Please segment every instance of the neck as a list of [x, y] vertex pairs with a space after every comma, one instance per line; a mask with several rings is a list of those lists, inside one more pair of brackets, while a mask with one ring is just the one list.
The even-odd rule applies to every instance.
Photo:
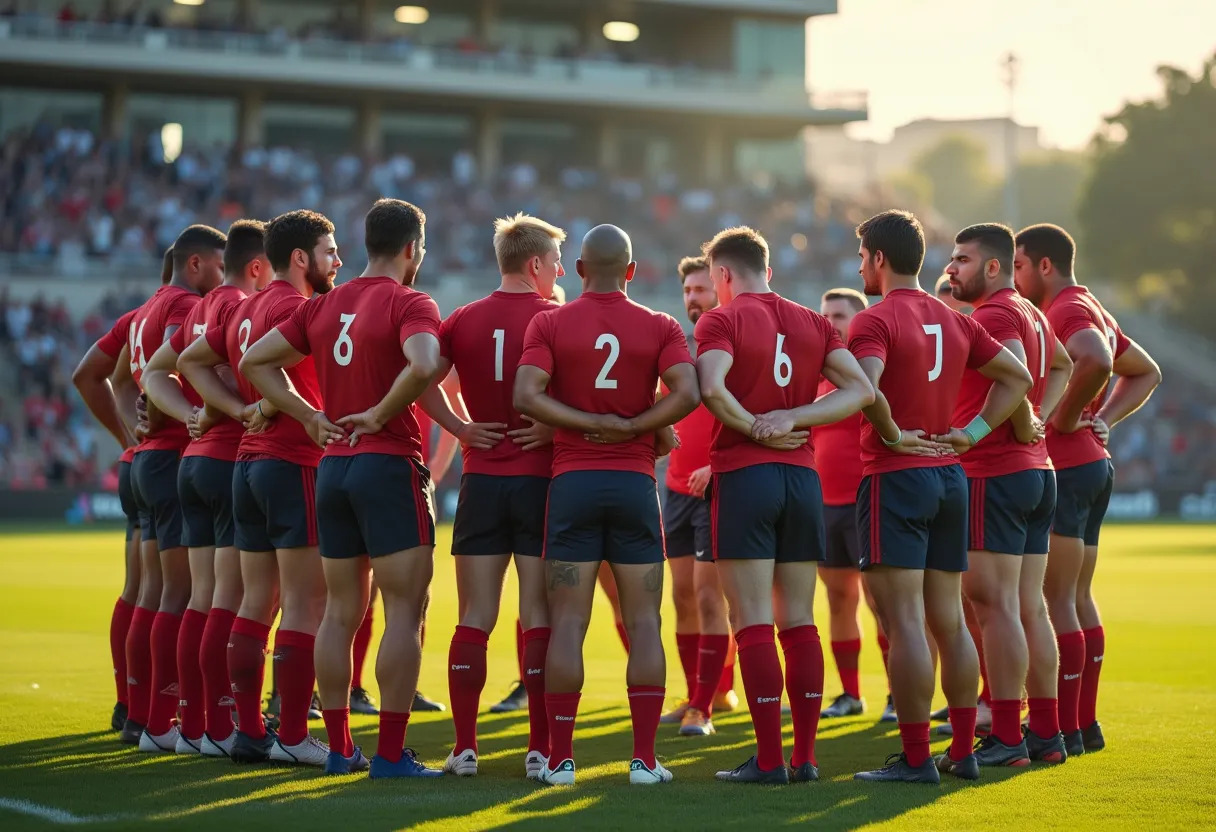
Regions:
[[917, 275], [902, 275], [891, 273], [886, 275], [882, 279], [884, 296], [893, 290], [902, 289], [909, 289], [918, 290], [921, 288], [919, 284]]
[[621, 286], [618, 278], [587, 278], [584, 284], [584, 291], [592, 293], [600, 293], [605, 294], [619, 292], [626, 295], [625, 288]]
[[393, 259], [369, 259], [368, 265], [359, 277], [381, 277], [385, 276], [392, 277], [400, 283], [404, 283], [404, 271]]
[[312, 289], [305, 277], [302, 273], [294, 274], [291, 271], [283, 273], [276, 273], [274, 277], [274, 281], [281, 281], [286, 282], [294, 288], [302, 295], [306, 297], [311, 297], [313, 293]]
[[1012, 276], [1003, 276], [986, 285], [987, 290], [984, 295], [980, 298], [979, 303], [985, 302], [997, 293], [1006, 289], [1013, 289]]
[[198, 294], [200, 293], [195, 287], [191, 285], [186, 277], [175, 273], [171, 279], [168, 285]]
[[735, 295], [748, 294], [760, 294], [771, 293], [771, 289], [767, 280], [750, 277], [740, 277], [736, 275], [733, 279], [736, 285], [735, 290]]
[[1056, 296], [1065, 289], [1078, 285], [1075, 276], [1064, 277], [1058, 275], [1046, 281], [1047, 289], [1043, 303], [1044, 307], [1049, 306]]
[[521, 273], [505, 273], [501, 275], [501, 280], [499, 291], [510, 293], [528, 294], [526, 293], [540, 294], [534, 282], [530, 281], [528, 277]]

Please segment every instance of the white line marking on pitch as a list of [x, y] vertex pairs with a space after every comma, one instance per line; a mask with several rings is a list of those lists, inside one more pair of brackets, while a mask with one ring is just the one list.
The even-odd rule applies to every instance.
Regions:
[[123, 819], [130, 816], [121, 814], [111, 815], [83, 816], [74, 814], [68, 811], [38, 804], [25, 800], [0, 797], [0, 809], [7, 810], [37, 818], [52, 823], [64, 825], [74, 825], [114, 821]]

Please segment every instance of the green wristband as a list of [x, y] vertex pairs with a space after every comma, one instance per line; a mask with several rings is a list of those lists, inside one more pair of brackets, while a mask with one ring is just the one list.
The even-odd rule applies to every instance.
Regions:
[[992, 428], [988, 424], [978, 413], [962, 431], [970, 437], [973, 446], [977, 444], [984, 438], [992, 432]]
[[884, 445], [888, 447], [899, 445], [902, 440], [902, 430], [898, 430], [897, 437], [894, 441], [889, 441], [882, 435], [881, 431], [877, 431], [880, 438]]

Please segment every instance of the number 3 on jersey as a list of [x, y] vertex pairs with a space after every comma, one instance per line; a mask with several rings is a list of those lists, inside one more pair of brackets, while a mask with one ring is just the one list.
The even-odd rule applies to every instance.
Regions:
[[334, 360], [341, 366], [348, 366], [351, 362], [353, 355], [353, 341], [348, 333], [358, 313], [343, 313], [339, 316], [342, 324], [342, 328], [335, 342], [333, 350]]

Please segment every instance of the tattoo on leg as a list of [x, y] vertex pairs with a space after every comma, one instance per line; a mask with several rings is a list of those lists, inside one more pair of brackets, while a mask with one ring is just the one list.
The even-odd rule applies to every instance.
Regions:
[[651, 592], [661, 592], [663, 584], [663, 576], [664, 572], [662, 563], [657, 563], [646, 573], [643, 579], [643, 586], [646, 591]]
[[547, 563], [548, 571], [548, 586], [551, 591], [560, 586], [578, 587], [580, 583], [580, 577], [578, 568], [576, 564], [551, 561]]

